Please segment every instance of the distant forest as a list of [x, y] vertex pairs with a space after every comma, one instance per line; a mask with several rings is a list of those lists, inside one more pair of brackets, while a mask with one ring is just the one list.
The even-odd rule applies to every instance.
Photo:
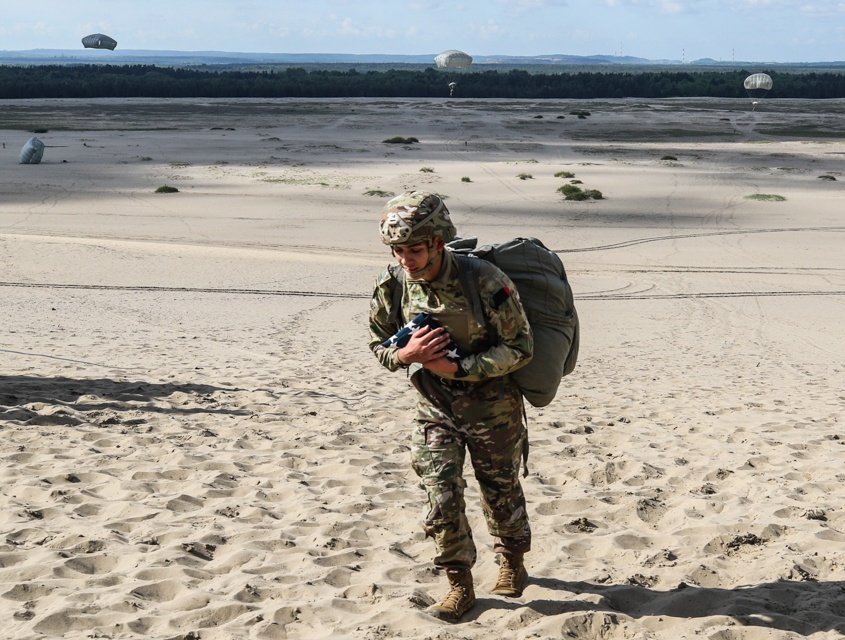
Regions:
[[[181, 98], [195, 97], [224, 98], [279, 98], [288, 97], [321, 98], [363, 97], [382, 98], [431, 98], [449, 96], [449, 81], [456, 81], [455, 98], [548, 99], [657, 98], [708, 97], [731, 98], [746, 97], [742, 82], [750, 72], [745, 70], [582, 71], [567, 73], [537, 73], [519, 69], [452, 72], [430, 68], [419, 70], [393, 69], [372, 71], [290, 68], [263, 70], [203, 70], [144, 65], [44, 65], [24, 66], [0, 66], [0, 99], [142, 97]], [[775, 81], [769, 97], [816, 99], [845, 98], [845, 74], [833, 72], [799, 71], [778, 72], [768, 71]]]

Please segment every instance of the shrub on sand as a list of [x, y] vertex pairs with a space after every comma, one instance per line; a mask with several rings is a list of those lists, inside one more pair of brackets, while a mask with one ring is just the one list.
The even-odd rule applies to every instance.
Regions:
[[784, 201], [787, 199], [781, 195], [773, 194], [769, 194], [758, 193], [745, 196], [746, 199], [760, 201], [772, 201], [777, 202]]
[[166, 185], [165, 185], [158, 187], [155, 192], [156, 193], [176, 193], [180, 191], [177, 188]]
[[384, 143], [391, 144], [411, 144], [420, 142], [416, 137], [406, 137], [397, 136], [383, 140]]
[[566, 184], [556, 190], [563, 194], [565, 200], [569, 200], [580, 201], [592, 199], [598, 200], [603, 199], [603, 195], [600, 191], [592, 189], [588, 190], [584, 190], [577, 186], [572, 184]]

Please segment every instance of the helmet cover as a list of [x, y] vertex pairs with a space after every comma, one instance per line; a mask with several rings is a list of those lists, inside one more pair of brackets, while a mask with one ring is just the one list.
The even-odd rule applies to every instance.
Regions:
[[433, 193], [422, 191], [408, 191], [391, 199], [384, 207], [379, 225], [382, 242], [388, 245], [411, 245], [426, 241], [439, 236], [445, 243], [453, 240], [458, 233], [451, 220], [449, 212], [441, 197]]

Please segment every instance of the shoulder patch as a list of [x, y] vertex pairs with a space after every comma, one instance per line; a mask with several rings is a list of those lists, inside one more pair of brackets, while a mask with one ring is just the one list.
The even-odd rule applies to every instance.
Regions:
[[493, 296], [492, 300], [494, 308], [498, 310], [501, 306], [503, 304], [510, 298], [513, 293], [510, 288], [505, 286], [499, 289]]

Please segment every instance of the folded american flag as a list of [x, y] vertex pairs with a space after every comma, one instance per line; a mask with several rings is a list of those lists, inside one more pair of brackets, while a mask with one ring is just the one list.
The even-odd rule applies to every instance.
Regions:
[[[427, 326], [433, 329], [440, 327], [441, 325], [427, 313], [419, 313], [413, 320], [409, 322], [381, 345], [385, 347], [395, 347], [402, 348], [407, 344], [413, 334], [420, 329]], [[447, 348], [446, 357], [454, 359], [460, 359], [463, 355], [454, 341], [450, 339]]]

